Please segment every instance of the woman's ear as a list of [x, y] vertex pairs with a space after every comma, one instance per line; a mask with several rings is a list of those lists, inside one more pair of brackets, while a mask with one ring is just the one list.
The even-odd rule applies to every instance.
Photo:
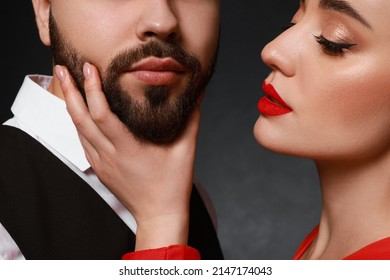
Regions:
[[32, 2], [35, 14], [35, 18], [39, 33], [40, 38], [43, 43], [47, 46], [50, 46], [51, 44], [49, 30], [49, 16], [50, 12], [51, 2], [50, 0], [32, 0]]

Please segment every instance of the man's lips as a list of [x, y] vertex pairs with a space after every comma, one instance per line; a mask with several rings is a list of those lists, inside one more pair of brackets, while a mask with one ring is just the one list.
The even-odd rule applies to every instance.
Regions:
[[165, 58], [149, 57], [138, 62], [132, 65], [126, 72], [132, 74], [139, 80], [144, 83], [148, 85], [168, 85], [173, 83], [182, 75], [186, 72], [186, 68], [181, 64], [172, 58]]
[[266, 94], [267, 96], [261, 98], [258, 104], [258, 108], [261, 113], [265, 115], [274, 116], [276, 116], [288, 113], [292, 111], [292, 110], [284, 101], [279, 95], [275, 89], [271, 84], [266, 84], [264, 81], [263, 86], [263, 90]]

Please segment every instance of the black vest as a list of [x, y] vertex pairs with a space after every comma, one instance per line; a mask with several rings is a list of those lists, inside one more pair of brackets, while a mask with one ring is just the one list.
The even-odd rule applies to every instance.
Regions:
[[[134, 250], [135, 238], [133, 233], [102, 198], [84, 181], [42, 145], [34, 139], [19, 129], [7, 126], [0, 126], [0, 222], [8, 231], [19, 247], [26, 259], [91, 260], [101, 259], [105, 260], [114, 259], [120, 259], [123, 254]], [[203, 202], [195, 188], [193, 188], [191, 200], [189, 240], [189, 245], [195, 247], [200, 251], [202, 259], [224, 259], [221, 250], [213, 225]]]

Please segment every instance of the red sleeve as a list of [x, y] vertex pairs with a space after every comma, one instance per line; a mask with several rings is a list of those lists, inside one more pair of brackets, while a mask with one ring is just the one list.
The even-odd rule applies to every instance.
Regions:
[[390, 260], [390, 237], [375, 242], [366, 246], [352, 254], [343, 259], [345, 260]]
[[319, 231], [319, 225], [317, 225], [307, 237], [302, 241], [295, 254], [293, 258], [293, 260], [297, 260], [301, 259], [302, 255], [305, 253], [308, 248], [312, 243], [317, 236]]
[[183, 245], [174, 245], [170, 246], [161, 248], [144, 250], [137, 251], [125, 254], [122, 258], [122, 260], [200, 260], [200, 256], [199, 252], [195, 249], [189, 246]]

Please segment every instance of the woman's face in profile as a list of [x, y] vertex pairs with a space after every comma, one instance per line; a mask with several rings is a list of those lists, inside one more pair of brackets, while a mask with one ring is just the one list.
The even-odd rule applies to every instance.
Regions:
[[[389, 151], [390, 133], [390, 0], [306, 0], [301, 2], [299, 9], [293, 17], [291, 27], [266, 46], [262, 52], [262, 59], [272, 70], [265, 83], [273, 86], [285, 104], [281, 105], [281, 100], [277, 101], [273, 98], [264, 99], [260, 109], [262, 113], [254, 128], [255, 136], [259, 143], [268, 148], [277, 152], [317, 159], [355, 159], [371, 157]], [[277, 114], [272, 115], [272, 105], [276, 101], [276, 109], [286, 109], [287, 105], [291, 110], [276, 110]]]

